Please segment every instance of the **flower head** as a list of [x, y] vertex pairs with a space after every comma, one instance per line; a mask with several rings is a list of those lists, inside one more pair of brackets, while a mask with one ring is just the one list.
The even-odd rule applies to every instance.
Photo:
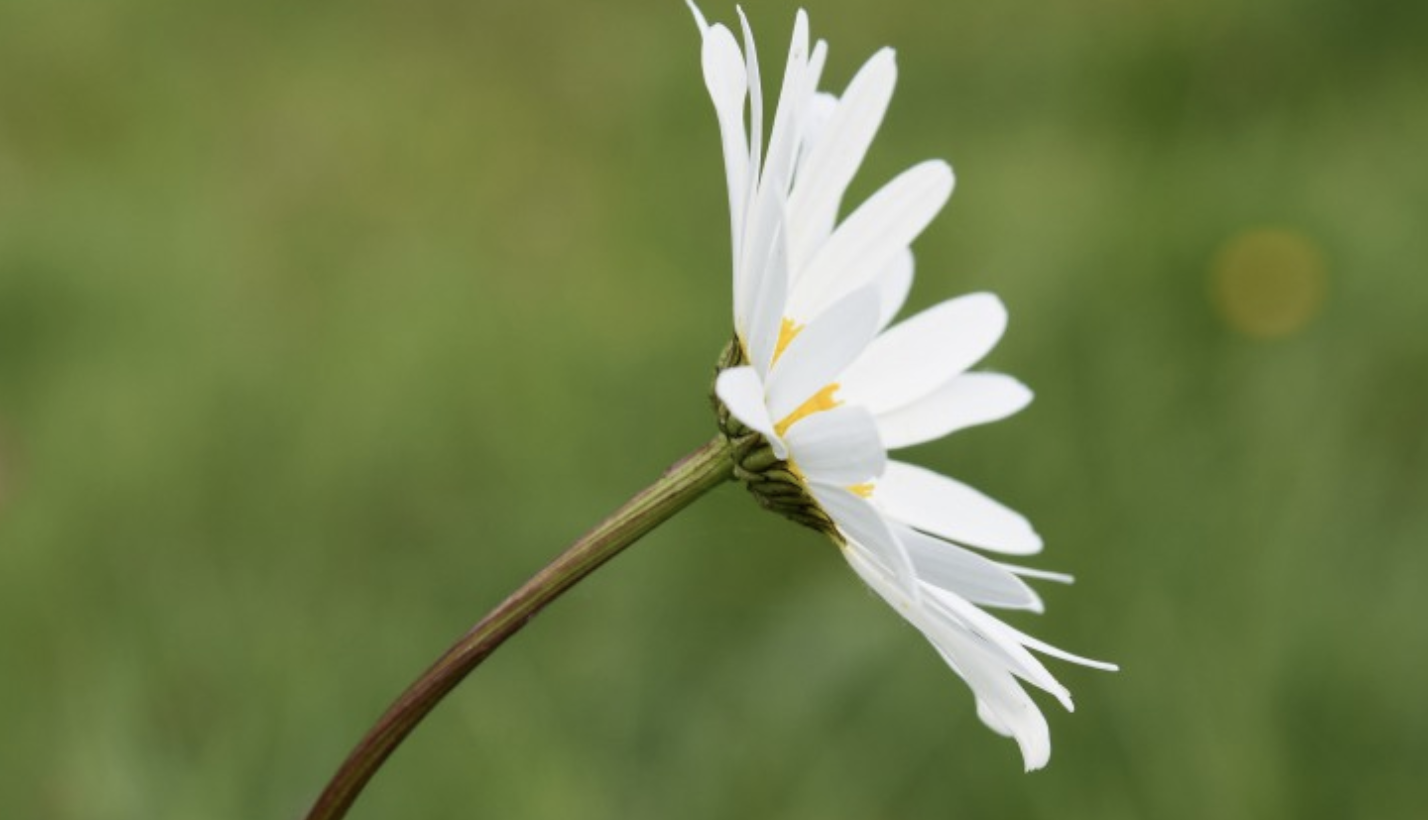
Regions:
[[710, 24], [690, 1], [703, 37], [702, 69], [719, 120], [728, 184], [731, 219], [735, 334], [716, 382], [723, 430], [737, 444], [738, 472], [763, 504], [829, 534], [858, 575], [924, 635], [973, 691], [982, 721], [1018, 741], [1028, 771], [1046, 765], [1051, 750], [1047, 722], [1020, 683], [1031, 683], [1072, 708], [1070, 694], [1029, 650], [1108, 670], [1116, 667], [1071, 655], [1017, 631], [980, 607], [1042, 611], [1042, 602], [1023, 577], [1069, 581], [1068, 577], [1000, 563], [968, 548], [1023, 556], [1040, 551], [1042, 542], [1025, 518], [965, 484], [918, 466], [890, 459], [887, 452], [1011, 415], [1030, 402], [1031, 392], [1011, 376], [967, 371], [994, 347], [1006, 325], [1006, 310], [993, 294], [975, 294], [943, 302], [891, 327], [914, 279], [910, 245], [949, 199], [955, 181], [949, 165], [937, 159], [912, 166], [838, 221], [843, 196], [884, 117], [897, 76], [893, 52], [884, 48], [866, 62], [840, 97], [816, 90], [828, 50], [821, 40], [810, 49], [807, 15], [799, 10], [766, 150], [760, 72], [753, 34], [740, 10], [744, 48], [724, 25]]

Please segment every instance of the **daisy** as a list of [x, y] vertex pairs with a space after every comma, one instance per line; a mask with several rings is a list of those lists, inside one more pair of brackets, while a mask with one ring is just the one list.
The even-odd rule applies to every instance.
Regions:
[[721, 131], [731, 214], [735, 335], [716, 381], [722, 428], [736, 447], [737, 471], [763, 505], [830, 534], [855, 572], [932, 643], [943, 659], [972, 688], [980, 718], [993, 729], [1016, 740], [1028, 771], [1044, 766], [1050, 755], [1048, 723], [1021, 683], [1043, 689], [1072, 710], [1071, 696], [1030, 650], [1109, 671], [1115, 666], [1065, 653], [1002, 623], [980, 607], [1042, 611], [1042, 601], [1022, 578], [1070, 581], [1069, 577], [997, 562], [972, 549], [1011, 555], [1036, 554], [1043, 542], [1025, 518], [967, 485], [924, 468], [890, 459], [887, 452], [1009, 416], [1028, 404], [1032, 393], [1012, 376], [967, 371], [993, 348], [1006, 326], [1006, 312], [998, 298], [984, 292], [946, 301], [892, 326], [914, 278], [910, 245], [949, 199], [954, 180], [950, 166], [935, 159], [899, 174], [839, 222], [842, 198], [885, 114], [897, 76], [893, 52], [885, 48], [867, 60], [840, 97], [817, 91], [828, 48], [821, 40], [810, 48], [807, 15], [798, 11], [776, 111], [765, 150], [760, 70], [753, 35], [740, 9], [743, 48], [725, 25], [712, 24], [689, 2], [702, 34], [702, 66]]

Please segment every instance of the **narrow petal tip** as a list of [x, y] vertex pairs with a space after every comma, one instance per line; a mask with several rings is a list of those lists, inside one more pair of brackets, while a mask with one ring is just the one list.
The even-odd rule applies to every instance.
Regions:
[[706, 19], [693, 0], [686, 0], [687, 5], [695, 18], [697, 24], [702, 32], [708, 29], [708, 24]]

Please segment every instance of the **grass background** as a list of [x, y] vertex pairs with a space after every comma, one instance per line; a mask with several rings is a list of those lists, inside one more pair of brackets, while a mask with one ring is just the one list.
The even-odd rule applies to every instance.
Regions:
[[[827, 85], [838, 90], [877, 46], [897, 46], [902, 78], [888, 120], [854, 188], [859, 196], [922, 157], [948, 157], [960, 175], [953, 202], [919, 242], [914, 309], [968, 290], [994, 289], [1011, 308], [1011, 330], [986, 365], [1021, 376], [1039, 396], [1018, 418], [918, 448], [913, 457], [1027, 511], [1049, 544], [1038, 566], [1073, 572], [1077, 585], [1046, 589], [1048, 615], [1009, 619], [1053, 643], [1123, 664], [1116, 676], [1054, 665], [1079, 700], [1075, 716], [1046, 700], [1055, 748], [1049, 770], [1024, 776], [1015, 747], [979, 726], [968, 693], [912, 631], [864, 591], [822, 538], [759, 512], [735, 486], [717, 491], [560, 602], [455, 693], [374, 781], [352, 818], [980, 818], [1422, 817], [1428, 761], [1428, 227], [1427, 6], [1340, 0], [1011, 3], [822, 4], [811, 8], [814, 33], [832, 42]], [[697, 35], [681, 3], [12, 1], [0, 3], [0, 815], [19, 818], [296, 818], [379, 709], [465, 627], [576, 535], [714, 432], [706, 398], [713, 359], [728, 334], [727, 216], [715, 122], [699, 73]], [[770, 87], [780, 72], [794, 5], [750, 1]], [[1324, 297], [1266, 339], [1255, 322], [1315, 295]]]

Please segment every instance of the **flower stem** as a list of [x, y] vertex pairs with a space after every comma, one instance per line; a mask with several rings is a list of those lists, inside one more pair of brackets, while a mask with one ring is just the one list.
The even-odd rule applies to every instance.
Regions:
[[345, 816], [357, 796], [391, 753], [415, 727], [462, 679], [546, 606], [580, 580], [707, 491], [732, 477], [732, 463], [727, 442], [721, 435], [673, 465], [654, 484], [639, 493], [565, 551], [492, 610], [444, 654], [394, 702], [355, 747], [309, 811], [306, 820], [336, 820]]

